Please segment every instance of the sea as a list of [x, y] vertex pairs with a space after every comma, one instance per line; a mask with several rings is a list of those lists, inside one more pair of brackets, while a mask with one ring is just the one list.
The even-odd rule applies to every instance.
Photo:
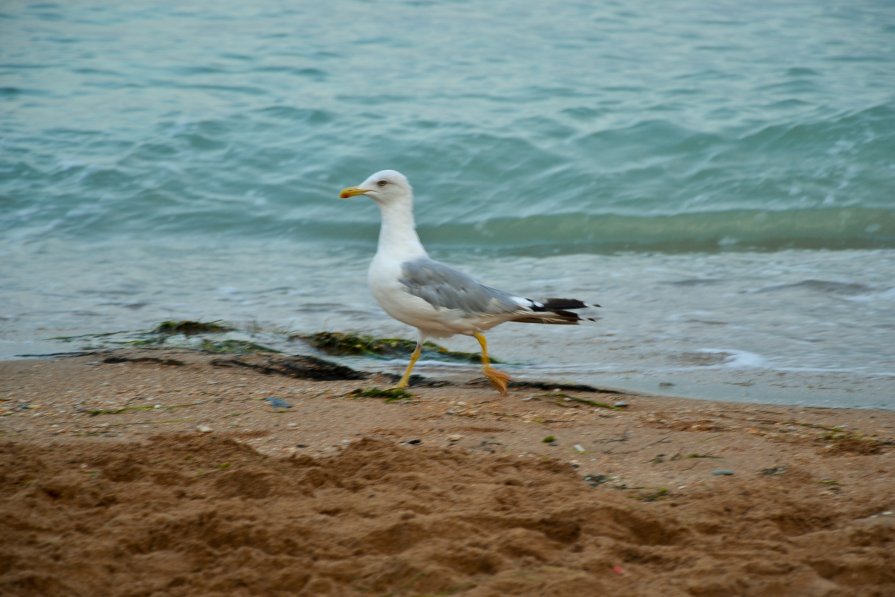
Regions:
[[[895, 4], [888, 0], [715, 2], [331, 0], [31, 2], [4, 0], [0, 13], [0, 359], [16, 359], [120, 345], [166, 320], [220, 321], [238, 328], [236, 334], [295, 353], [314, 352], [300, 337], [323, 330], [415, 338], [414, 330], [389, 319], [369, 295], [365, 273], [378, 241], [379, 210], [363, 197], [341, 202], [338, 191], [383, 168], [401, 170], [414, 185], [418, 230], [431, 255], [498, 287], [532, 298], [573, 297], [601, 304], [599, 322], [578, 327], [507, 324], [488, 333], [491, 351], [514, 377], [694, 398], [827, 407], [895, 408]], [[422, 360], [418, 374], [462, 379], [479, 376], [476, 366]], [[363, 369], [401, 372], [403, 361], [344, 357], [341, 361]], [[475, 340], [459, 336], [444, 342], [452, 349], [475, 351]]]

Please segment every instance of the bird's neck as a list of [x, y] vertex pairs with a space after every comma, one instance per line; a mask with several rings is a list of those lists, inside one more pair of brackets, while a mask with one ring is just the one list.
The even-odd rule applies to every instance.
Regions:
[[416, 231], [411, 201], [381, 205], [381, 226], [377, 252], [377, 256], [398, 259], [402, 261], [428, 256]]

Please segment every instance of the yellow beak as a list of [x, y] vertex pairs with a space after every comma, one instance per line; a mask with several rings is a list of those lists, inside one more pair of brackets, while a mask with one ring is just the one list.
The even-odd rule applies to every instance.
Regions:
[[345, 199], [355, 196], [360, 195], [366, 194], [367, 190], [361, 188], [355, 187], [350, 187], [343, 189], [340, 193], [340, 198]]

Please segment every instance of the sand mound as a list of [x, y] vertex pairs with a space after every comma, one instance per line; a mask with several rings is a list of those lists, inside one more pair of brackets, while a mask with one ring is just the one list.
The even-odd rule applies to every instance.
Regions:
[[158, 435], [146, 443], [79, 442], [58, 447], [7, 442], [0, 450], [2, 543], [0, 547], [0, 593], [11, 595], [413, 595], [436, 594], [483, 595], [895, 595], [893, 516], [879, 515], [885, 496], [873, 503], [838, 505], [790, 494], [786, 486], [769, 479], [733, 480], [722, 489], [674, 501], [642, 501], [604, 486], [592, 488], [566, 464], [363, 439], [328, 457], [272, 458], [230, 439], [208, 435]]

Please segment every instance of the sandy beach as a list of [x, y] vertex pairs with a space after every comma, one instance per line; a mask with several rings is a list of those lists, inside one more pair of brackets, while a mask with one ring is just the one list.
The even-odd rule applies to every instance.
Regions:
[[356, 390], [390, 386], [390, 377], [363, 375], [308, 358], [277, 355], [214, 355], [182, 350], [126, 350], [55, 359], [0, 362], [0, 482], [0, 593], [7, 595], [550, 595], [554, 597], [590, 595], [895, 595], [895, 412], [709, 402], [531, 385], [514, 386], [504, 398], [478, 379], [463, 385], [417, 380], [410, 398], [395, 401], [357, 395]]

